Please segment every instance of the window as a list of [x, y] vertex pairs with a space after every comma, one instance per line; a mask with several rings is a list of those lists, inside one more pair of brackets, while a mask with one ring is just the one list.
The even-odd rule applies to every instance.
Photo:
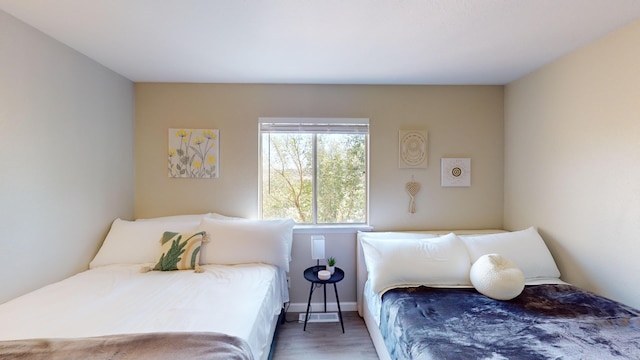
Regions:
[[368, 135], [369, 123], [367, 119], [283, 118], [259, 118], [260, 147], [260, 211], [263, 219], [280, 218], [292, 218], [299, 224], [367, 224], [368, 180]]

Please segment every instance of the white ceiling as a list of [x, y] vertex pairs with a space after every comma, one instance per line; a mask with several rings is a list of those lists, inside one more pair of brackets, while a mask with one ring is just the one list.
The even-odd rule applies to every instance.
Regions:
[[331, 84], [506, 84], [567, 53], [640, 18], [640, 0], [0, 0], [1, 9], [135, 82], [288, 83]]

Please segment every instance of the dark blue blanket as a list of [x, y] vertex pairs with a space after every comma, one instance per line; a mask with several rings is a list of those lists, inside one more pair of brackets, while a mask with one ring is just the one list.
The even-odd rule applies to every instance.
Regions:
[[537, 285], [526, 287], [521, 295], [511, 301], [498, 301], [487, 297], [472, 289], [439, 289], [423, 287], [390, 290], [383, 295], [380, 329], [392, 359], [585, 359], [640, 359], [640, 312], [630, 307], [569, 285]]

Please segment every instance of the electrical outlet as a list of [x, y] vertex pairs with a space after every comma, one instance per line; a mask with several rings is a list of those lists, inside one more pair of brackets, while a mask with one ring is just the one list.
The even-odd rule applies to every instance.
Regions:
[[291, 280], [290, 276], [287, 276], [286, 280], [287, 282], [288, 289], [291, 289]]

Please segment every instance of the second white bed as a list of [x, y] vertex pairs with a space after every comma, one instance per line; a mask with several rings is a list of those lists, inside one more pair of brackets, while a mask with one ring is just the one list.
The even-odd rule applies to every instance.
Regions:
[[285, 273], [276, 266], [263, 264], [241, 264], [237, 265], [204, 265], [202, 274], [191, 271], [149, 272], [141, 274], [139, 265], [108, 265], [83, 272], [0, 305], [0, 340], [34, 339], [39, 338], [76, 338], [109, 335], [162, 332], [218, 332], [238, 337], [247, 341], [255, 359], [267, 359], [275, 323], [284, 303], [288, 301]]

